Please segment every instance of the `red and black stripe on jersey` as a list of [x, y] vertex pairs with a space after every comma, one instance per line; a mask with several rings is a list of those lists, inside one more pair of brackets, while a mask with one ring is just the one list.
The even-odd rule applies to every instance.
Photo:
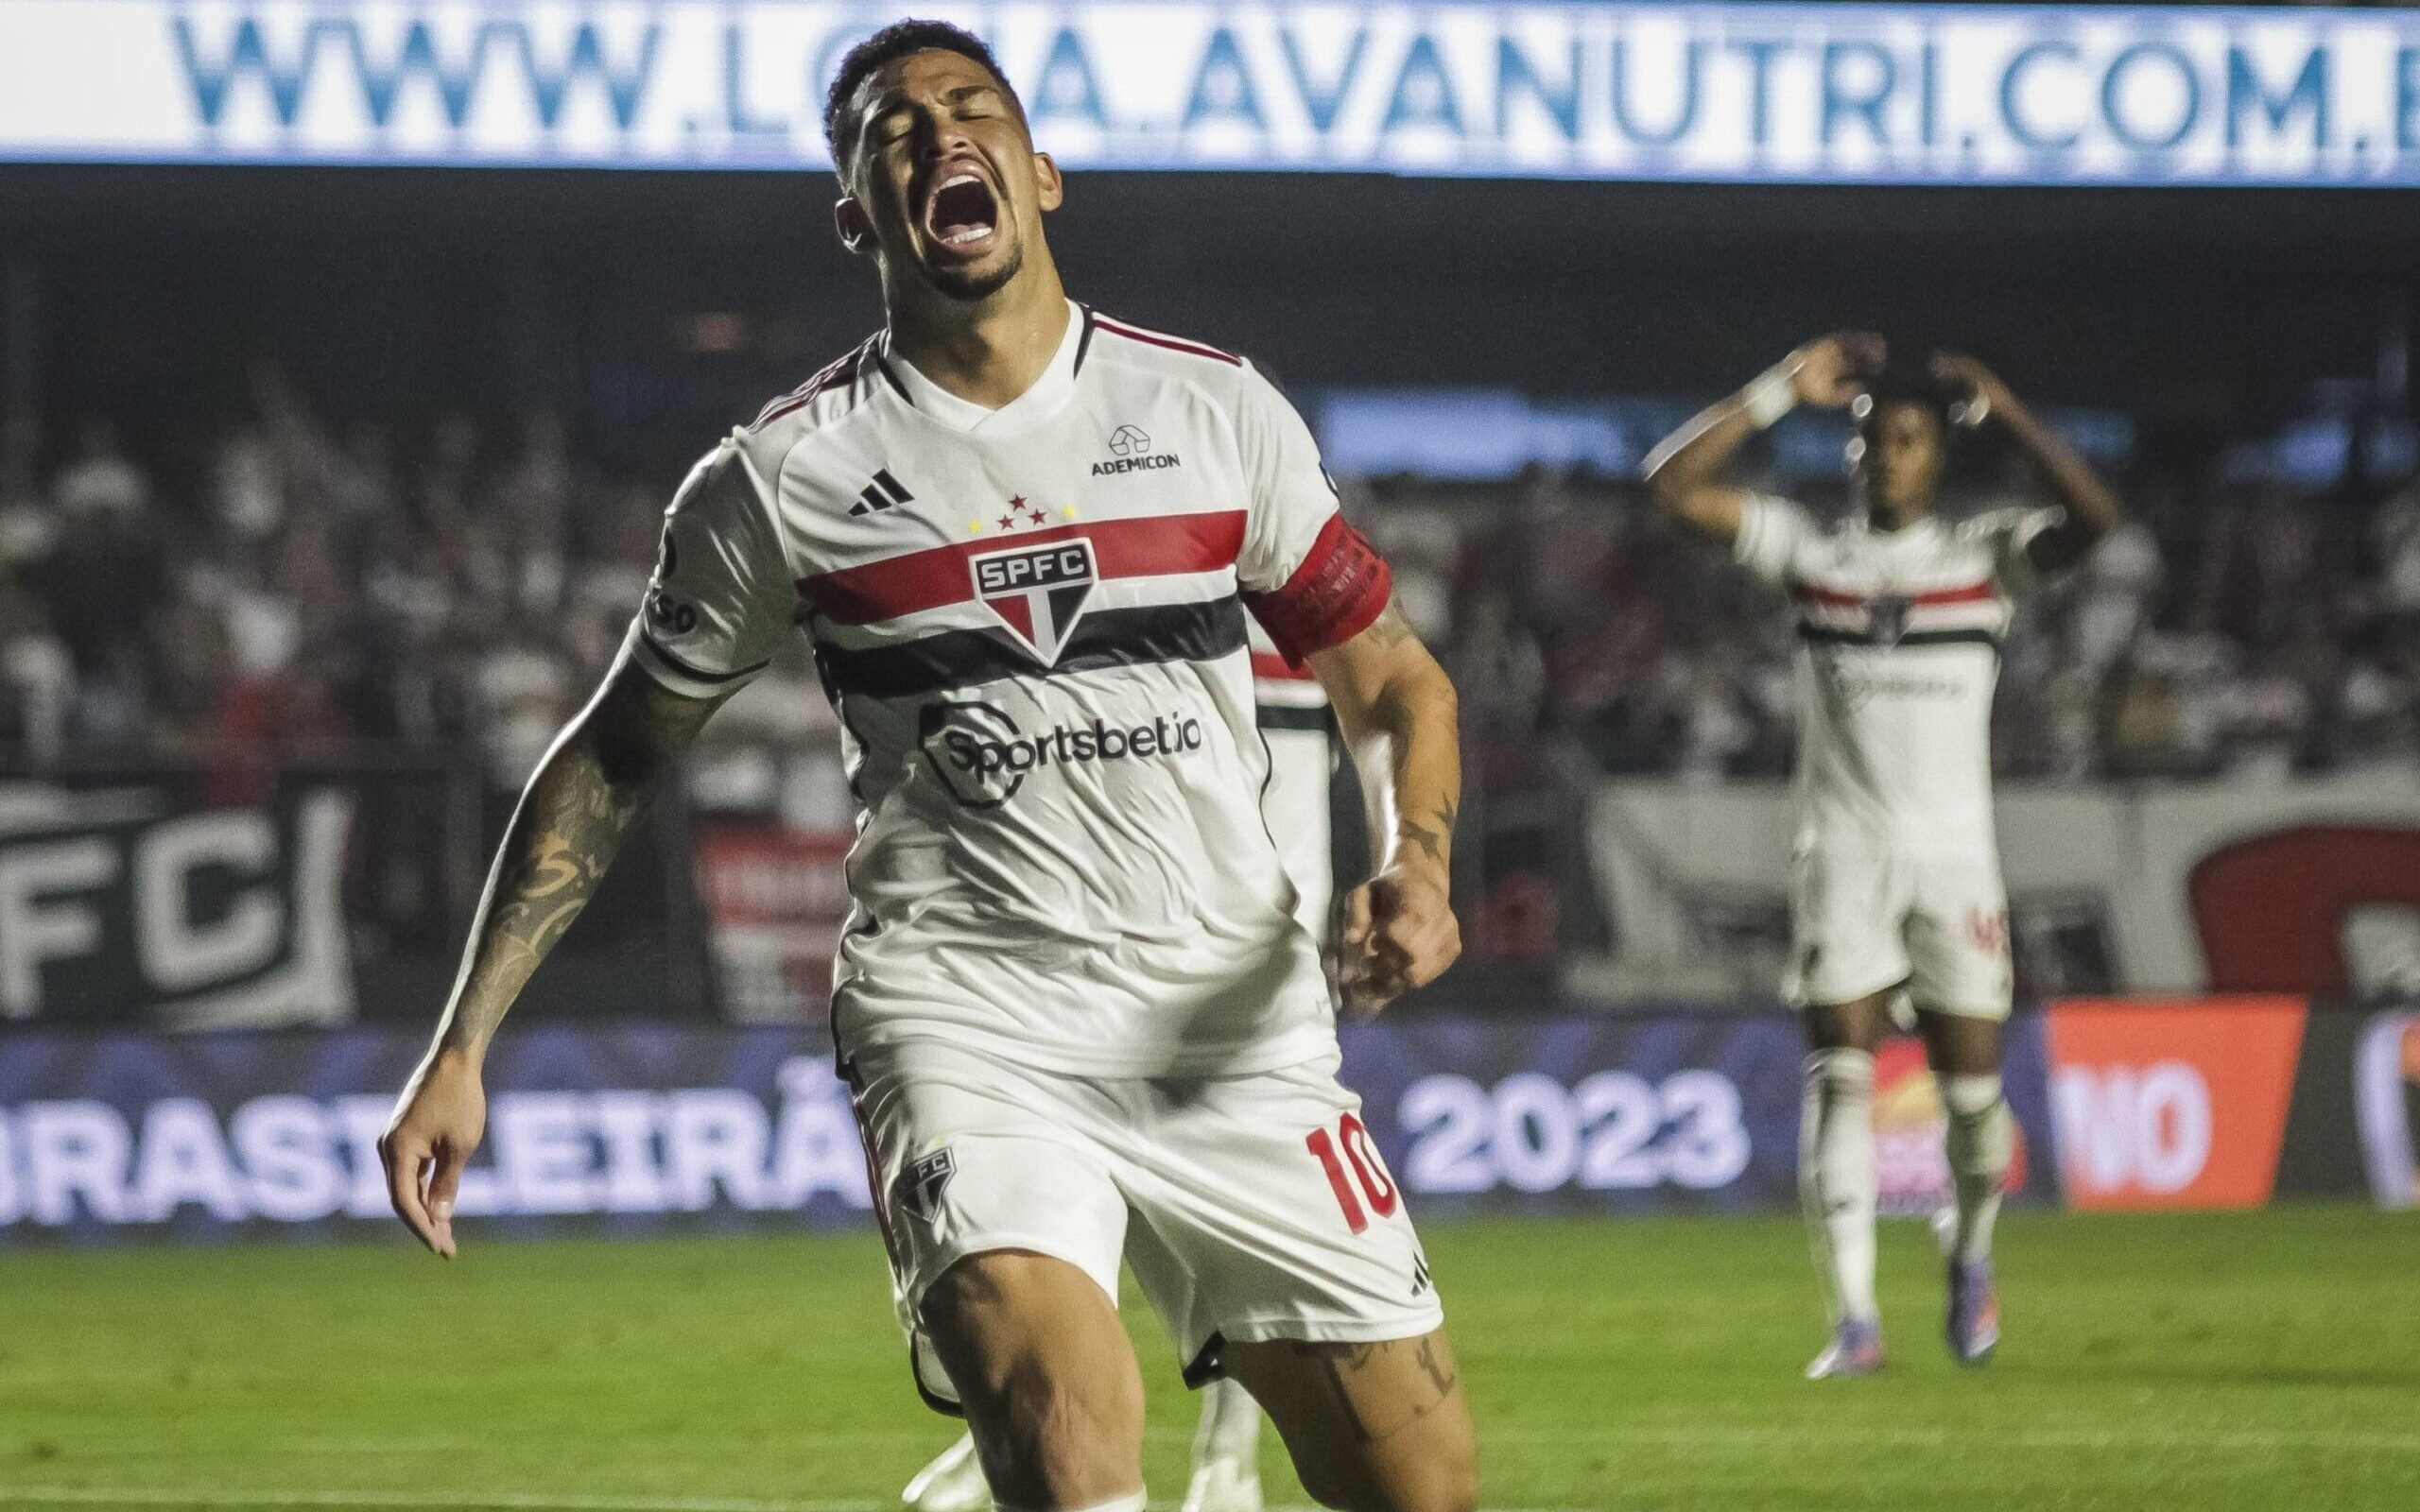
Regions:
[[[920, 696], [1007, 679], [1049, 676], [1147, 663], [1214, 660], [1244, 649], [1246, 631], [1241, 600], [1231, 592], [1211, 599], [1188, 603], [1092, 609], [1078, 622], [1053, 662], [1044, 666], [1003, 627], [952, 628], [896, 642], [854, 646], [819, 637], [816, 653], [827, 681], [840, 693], [885, 698]], [[838, 627], [868, 627], [972, 601], [977, 596], [968, 563], [972, 556], [1000, 548], [988, 541], [932, 547], [801, 579], [797, 590], [817, 617]], [[1244, 541], [1245, 515], [1236, 510], [1129, 518], [1059, 526], [1015, 538], [1018, 547], [1080, 539], [1090, 541], [1099, 581], [1208, 574], [1232, 568]]]
[[1798, 609], [1797, 632], [1801, 640], [1813, 644], [1913, 648], [1933, 645], [1970, 644], [1997, 648], [2007, 614], [2007, 603], [1992, 581], [1985, 580], [1901, 593], [1857, 591], [1801, 579], [1789, 586]]

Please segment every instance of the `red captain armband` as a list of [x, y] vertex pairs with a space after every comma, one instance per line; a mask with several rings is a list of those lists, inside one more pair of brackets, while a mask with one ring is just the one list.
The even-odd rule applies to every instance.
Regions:
[[1390, 602], [1392, 574], [1384, 560], [1361, 533], [1334, 514], [1326, 522], [1299, 567], [1282, 587], [1270, 592], [1244, 594], [1246, 604], [1289, 663], [1299, 664], [1312, 654], [1345, 643], [1374, 623]]

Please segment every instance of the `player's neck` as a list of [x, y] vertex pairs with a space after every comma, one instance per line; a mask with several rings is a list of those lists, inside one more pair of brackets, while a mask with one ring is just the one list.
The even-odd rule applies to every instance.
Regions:
[[1025, 393], [1046, 370], [1063, 340], [1071, 318], [1062, 283], [1047, 257], [1037, 260], [1007, 285], [980, 301], [954, 301], [932, 292], [894, 302], [888, 313], [890, 349], [943, 391], [986, 408], [1000, 409]]
[[1867, 523], [1869, 530], [1880, 534], [1894, 534], [1916, 526], [1931, 517], [1931, 509], [1927, 507], [1898, 513], [1869, 506], [1867, 511]]

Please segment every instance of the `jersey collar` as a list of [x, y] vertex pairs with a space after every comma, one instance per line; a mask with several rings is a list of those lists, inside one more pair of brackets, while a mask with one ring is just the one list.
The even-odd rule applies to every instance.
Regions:
[[942, 389], [892, 350], [888, 331], [883, 335], [881, 362], [911, 406], [921, 414], [956, 432], [986, 438], [1012, 437], [1054, 417], [1074, 391], [1078, 364], [1090, 324], [1084, 310], [1069, 300], [1067, 327], [1048, 366], [1028, 388], [1007, 404], [993, 410]]

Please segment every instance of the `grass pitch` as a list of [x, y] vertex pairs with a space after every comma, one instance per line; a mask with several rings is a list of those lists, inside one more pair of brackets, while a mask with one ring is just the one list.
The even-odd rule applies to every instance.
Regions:
[[[2002, 1225], [2007, 1344], [1991, 1370], [1958, 1370], [1938, 1344], [1939, 1272], [1921, 1225], [1886, 1225], [1882, 1278], [1893, 1366], [1875, 1381], [1807, 1384], [1797, 1374], [1822, 1336], [1799, 1227], [1784, 1219], [1432, 1224], [1426, 1236], [1480, 1419], [1489, 1506], [1541, 1509], [2092, 1508], [2420, 1508], [2420, 1216], [2313, 1207], [2244, 1215], [2113, 1219], [2016, 1214]], [[452, 1267], [389, 1246], [0, 1254], [0, 1507], [380, 1507], [585, 1509], [589, 1512], [878, 1512], [956, 1429], [916, 1404], [890, 1320], [879, 1251], [872, 1237], [627, 1243], [483, 1244], [475, 1231]], [[1152, 1392], [1148, 1469], [1156, 1497], [1180, 1495], [1192, 1409], [1154, 1320], [1130, 1307]], [[1302, 1502], [1271, 1435], [1264, 1459], [1272, 1502]]]

